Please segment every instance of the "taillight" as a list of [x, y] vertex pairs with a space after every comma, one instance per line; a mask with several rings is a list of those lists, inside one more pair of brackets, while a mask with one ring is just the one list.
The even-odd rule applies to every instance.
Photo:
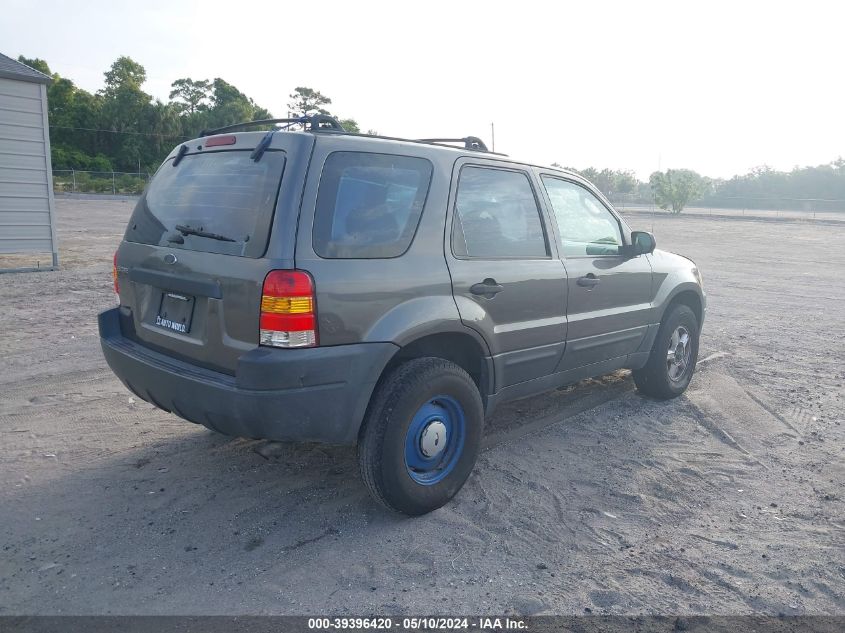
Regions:
[[269, 272], [265, 279], [262, 292], [260, 320], [260, 345], [284, 348], [312, 347], [317, 345], [317, 328], [314, 289], [314, 284], [309, 274], [303, 271], [289, 271], [278, 270]]
[[113, 258], [113, 285], [115, 293], [119, 294], [118, 272], [117, 269], [117, 251], [115, 251]]

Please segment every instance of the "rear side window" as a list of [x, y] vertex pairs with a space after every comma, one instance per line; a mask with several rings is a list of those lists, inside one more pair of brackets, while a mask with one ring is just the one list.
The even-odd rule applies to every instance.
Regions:
[[260, 257], [265, 249], [285, 162], [284, 152], [267, 151], [259, 162], [251, 160], [249, 151], [222, 151], [187, 155], [174, 167], [172, 159], [164, 163], [137, 204], [130, 221], [125, 237], [127, 241], [164, 246], [171, 248], [253, 257]]
[[402, 255], [409, 247], [420, 219], [432, 176], [431, 162], [421, 158], [360, 152], [336, 152], [329, 155], [323, 169], [318, 192], [313, 233], [313, 244], [316, 254], [324, 258], [390, 258]]
[[485, 258], [531, 258], [548, 256], [547, 244], [537, 202], [533, 190], [526, 174], [522, 172], [480, 167], [465, 167], [461, 170], [458, 187], [452, 241], [453, 254], [460, 257]]

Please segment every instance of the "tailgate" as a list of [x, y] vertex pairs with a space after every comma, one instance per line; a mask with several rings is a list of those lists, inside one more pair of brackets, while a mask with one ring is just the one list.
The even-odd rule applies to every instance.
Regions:
[[269, 150], [256, 162], [248, 149], [225, 150], [178, 154], [164, 163], [135, 208], [118, 254], [120, 276], [121, 325], [124, 335], [151, 348], [218, 371], [235, 374], [238, 357], [258, 344], [260, 300], [263, 281], [274, 262], [264, 258], [286, 161], [285, 151]]

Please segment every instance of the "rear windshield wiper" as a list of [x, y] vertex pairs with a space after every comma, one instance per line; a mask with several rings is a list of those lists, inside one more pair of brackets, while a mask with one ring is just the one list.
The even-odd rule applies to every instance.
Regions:
[[272, 142], [275, 131], [275, 128], [266, 133], [249, 157], [255, 162], [258, 162]]
[[185, 225], [176, 225], [175, 229], [184, 235], [193, 235], [228, 242], [236, 242], [237, 240], [227, 236], [198, 229]]

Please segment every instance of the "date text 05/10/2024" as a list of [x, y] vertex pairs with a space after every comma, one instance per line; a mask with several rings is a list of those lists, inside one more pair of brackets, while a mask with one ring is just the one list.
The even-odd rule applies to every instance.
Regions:
[[481, 617], [477, 618], [459, 617], [406, 617], [401, 620], [394, 620], [388, 617], [352, 617], [320, 618], [308, 618], [308, 628], [312, 630], [380, 630], [384, 631], [397, 630], [466, 630], [497, 631], [504, 630], [519, 631], [528, 629], [528, 623], [518, 618], [496, 617]]

